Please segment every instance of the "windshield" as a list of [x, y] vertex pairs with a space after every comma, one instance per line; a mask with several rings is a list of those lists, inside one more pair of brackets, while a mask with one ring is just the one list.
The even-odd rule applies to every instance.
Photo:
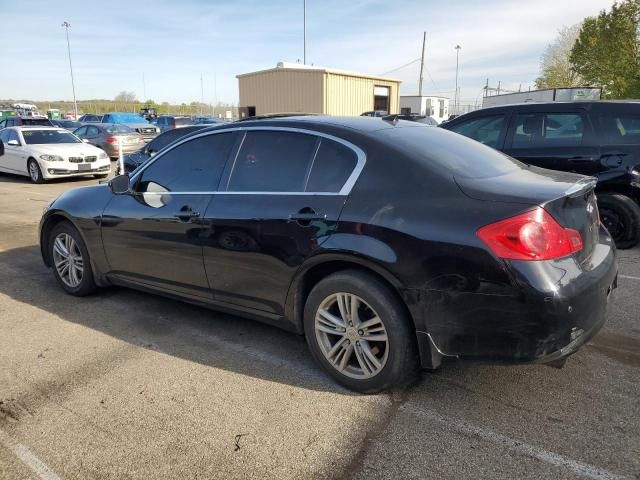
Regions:
[[105, 129], [107, 130], [106, 131], [111, 134], [118, 133], [131, 133], [135, 131], [131, 128], [125, 125], [119, 124], [114, 124]]
[[71, 133], [63, 130], [23, 130], [22, 135], [27, 145], [28, 144], [55, 144], [78, 143], [82, 143], [81, 140]]
[[139, 114], [127, 113], [113, 113], [109, 114], [110, 120], [114, 123], [148, 123], [146, 119]]

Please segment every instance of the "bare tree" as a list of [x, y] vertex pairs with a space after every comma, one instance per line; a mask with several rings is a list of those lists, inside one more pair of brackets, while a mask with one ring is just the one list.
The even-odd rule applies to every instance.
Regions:
[[124, 102], [129, 103], [134, 102], [138, 99], [136, 99], [136, 95], [134, 92], [130, 91], [122, 91], [115, 97], [115, 101], [120, 102]]
[[550, 88], [580, 86], [584, 83], [581, 77], [576, 73], [570, 60], [571, 52], [580, 32], [581, 24], [577, 24], [570, 27], [563, 27], [559, 32], [554, 42], [547, 46], [541, 58], [541, 74], [535, 81], [536, 88]]

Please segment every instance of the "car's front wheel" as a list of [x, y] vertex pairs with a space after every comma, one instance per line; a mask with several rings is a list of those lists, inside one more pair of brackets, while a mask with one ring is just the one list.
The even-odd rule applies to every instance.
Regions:
[[91, 294], [96, 288], [88, 251], [82, 237], [75, 227], [68, 222], [64, 221], [56, 225], [51, 231], [48, 244], [51, 262], [55, 278], [66, 292], [75, 296], [85, 296]]
[[616, 193], [598, 195], [598, 204], [601, 220], [611, 235], [616, 244], [617, 248], [624, 249], [631, 248], [640, 242], [640, 206], [631, 198], [625, 195]]
[[35, 159], [32, 158], [27, 161], [27, 167], [29, 176], [32, 182], [38, 184], [44, 183], [44, 178], [41, 171], [40, 167], [38, 163]]
[[419, 370], [419, 363], [414, 330], [397, 296], [381, 281], [374, 276], [360, 271], [350, 270], [333, 274], [319, 282], [312, 290], [306, 302], [304, 315], [305, 331], [308, 345], [315, 360], [337, 381], [348, 388], [365, 393], [373, 393], [388, 388], [407, 385], [415, 379]]

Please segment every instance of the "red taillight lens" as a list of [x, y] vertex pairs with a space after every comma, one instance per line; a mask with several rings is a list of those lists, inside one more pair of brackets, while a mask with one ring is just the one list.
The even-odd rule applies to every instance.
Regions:
[[106, 142], [111, 143], [116, 143], [118, 142], [118, 138], [116, 137], [107, 137], [105, 140]]
[[477, 233], [480, 239], [500, 258], [517, 260], [546, 260], [559, 258], [570, 255], [581, 250], [583, 246], [581, 237], [578, 231], [560, 226], [541, 206], [533, 210], [480, 228]]

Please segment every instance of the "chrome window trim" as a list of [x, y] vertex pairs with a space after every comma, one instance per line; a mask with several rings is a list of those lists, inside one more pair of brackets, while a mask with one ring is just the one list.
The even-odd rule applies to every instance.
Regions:
[[[170, 151], [187, 142], [198, 138], [217, 134], [233, 132], [264, 131], [281, 131], [306, 134], [327, 139], [342, 144], [354, 152], [357, 158], [356, 165], [342, 187], [339, 192], [279, 192], [257, 191], [232, 191], [188, 192], [143, 192], [147, 194], [178, 195], [193, 195], [202, 194], [217, 195], [221, 194], [244, 195], [331, 195], [346, 196], [350, 194], [366, 163], [366, 155], [362, 149], [348, 141], [330, 134], [309, 129], [293, 127], [263, 126], [252, 126], [250, 127], [240, 127], [226, 128], [200, 133], [181, 140], [166, 150], [156, 155], [131, 177], [131, 182], [135, 183], [143, 172]], [[231, 178], [235, 164], [246, 135], [244, 135], [234, 157], [232, 169], [227, 181], [226, 189]]]

